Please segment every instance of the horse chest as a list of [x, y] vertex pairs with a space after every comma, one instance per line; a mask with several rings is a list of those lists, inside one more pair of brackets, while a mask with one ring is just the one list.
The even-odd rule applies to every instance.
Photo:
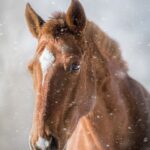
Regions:
[[88, 126], [85, 122], [85, 118], [83, 119], [81, 119], [78, 124], [73, 134], [70, 138], [67, 144], [67, 146], [66, 150], [103, 150], [103, 149], [99, 143], [98, 142], [96, 138], [92, 132], [88, 127]]

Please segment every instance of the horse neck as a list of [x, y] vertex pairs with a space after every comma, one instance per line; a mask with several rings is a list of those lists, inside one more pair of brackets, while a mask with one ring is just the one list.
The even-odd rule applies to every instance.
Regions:
[[[121, 58], [114, 59], [107, 54], [108, 51], [109, 53], [108, 47], [112, 48], [110, 44], [114, 44], [112, 40], [107, 37], [103, 32], [98, 29], [95, 29], [95, 33], [92, 34], [95, 36], [91, 36], [90, 39], [92, 43], [93, 49], [89, 46], [91, 57], [91, 61], [94, 65], [93, 64], [93, 69], [95, 73], [96, 104], [93, 110], [87, 115], [86, 120], [88, 120], [84, 124], [85, 128], [88, 128], [85, 126], [90, 126], [91, 131], [94, 136], [95, 142], [99, 140], [99, 145], [103, 145], [103, 148], [106, 149], [110, 147], [113, 150], [114, 142], [114, 137], [116, 140], [116, 144], [120, 142], [121, 141], [123, 137], [127, 137], [127, 130], [131, 128], [130, 127], [129, 117], [127, 113], [128, 108], [125, 101], [123, 101], [121, 94], [120, 88], [119, 86], [127, 75], [125, 69], [120, 67], [122, 67], [122, 63], [119, 59]], [[113, 46], [113, 48], [117, 48], [117, 46]], [[123, 144], [127, 144], [125, 140]], [[106, 51], [104, 54], [102, 52]]]
[[[137, 132], [137, 129], [140, 129], [139, 134], [142, 134], [142, 130], [139, 126], [135, 129], [132, 129], [132, 124], [136, 123], [133, 121], [136, 114], [138, 114], [139, 118], [146, 119], [142, 117], [142, 113], [139, 112], [139, 107], [137, 104], [136, 98], [132, 95], [130, 91], [132, 87], [130, 87], [128, 83], [132, 82], [131, 86], [132, 85], [139, 86], [134, 81], [129, 79], [129, 77], [126, 72], [125, 66], [124, 66], [120, 55], [118, 58], [110, 57], [105, 56], [110, 54], [106, 53], [110, 50], [107, 49], [112, 47], [106, 45], [110, 44], [114, 44], [114, 42], [98, 29], [95, 29], [98, 31], [98, 35], [95, 31], [95, 34], [99, 39], [90, 38], [93, 43], [94, 48], [89, 46], [90, 51], [91, 55], [91, 61], [88, 61], [94, 63], [93, 68], [95, 75], [95, 80], [96, 100], [96, 104], [93, 110], [85, 117], [87, 121], [83, 124], [85, 127], [90, 126], [90, 131], [96, 141], [99, 141], [99, 145], [103, 145], [103, 149], [109, 149], [111, 146], [111, 150], [123, 148], [121, 149], [128, 148], [124, 145], [130, 145], [128, 141], [134, 141], [136, 137], [131, 136], [131, 132]], [[144, 106], [141, 110], [141, 112], [144, 111]], [[118, 47], [113, 45], [113, 49]], [[139, 88], [135, 89], [141, 92]], [[145, 132], [141, 137], [144, 137]], [[131, 112], [130, 108], [133, 108]], [[142, 122], [145, 124], [147, 122]]]

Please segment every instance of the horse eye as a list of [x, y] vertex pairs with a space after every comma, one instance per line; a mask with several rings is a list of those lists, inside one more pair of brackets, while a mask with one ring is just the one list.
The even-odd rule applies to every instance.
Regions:
[[70, 70], [72, 72], [74, 72], [80, 70], [80, 64], [74, 63], [72, 65], [71, 63]]

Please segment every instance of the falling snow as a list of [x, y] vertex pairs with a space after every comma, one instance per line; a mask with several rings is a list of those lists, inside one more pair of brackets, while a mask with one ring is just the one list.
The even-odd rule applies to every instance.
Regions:
[[128, 129], [129, 130], [133, 129], [129, 126]]
[[115, 74], [115, 76], [122, 79], [125, 78], [126, 74], [125, 72], [121, 71], [117, 71]]
[[[30, 35], [27, 29], [24, 19], [24, 10], [26, 1], [13, 4], [10, 0], [1, 1], [0, 33], [0, 44], [1, 48], [0, 53], [0, 80], [1, 78], [0, 87], [0, 106], [1, 122], [0, 126], [1, 130], [0, 139], [1, 150], [10, 149], [28, 149], [27, 138], [30, 130], [34, 101], [33, 102], [34, 97], [31, 79], [27, 71], [27, 65], [30, 59], [32, 58], [35, 51], [37, 42]], [[150, 51], [150, 29], [149, 31], [150, 22], [148, 18], [150, 15], [150, 2], [149, 0], [142, 2], [140, 0], [126, 1], [122, 1], [122, 3], [118, 0], [116, 2], [107, 0], [94, 2], [87, 0], [85, 6], [87, 11], [91, 8], [91, 12], [87, 12], [88, 17], [89, 19], [94, 21], [112, 37], [117, 40], [121, 47], [123, 56], [129, 65], [129, 74], [139, 81], [150, 91], [149, 69]], [[66, 11], [68, 2], [58, 0], [46, 1], [41, 0], [37, 1], [32, 1], [33, 6], [36, 8], [37, 12], [41, 12], [41, 15], [47, 20], [53, 10], [59, 10]], [[149, 141], [149, 137], [145, 137], [142, 142], [146, 143]], [[100, 114], [99, 116], [94, 117], [98, 119], [101, 118]], [[142, 122], [142, 118], [139, 118], [138, 122]], [[124, 7], [128, 4], [131, 7]], [[56, 122], [51, 121], [51, 125]], [[40, 96], [41, 92], [36, 94]], [[96, 59], [95, 55], [92, 59]], [[111, 98], [111, 94], [107, 96]], [[17, 111], [17, 115], [13, 113]], [[21, 67], [18, 66], [22, 63]], [[75, 104], [74, 101], [71, 105]], [[82, 4], [85, 4], [84, 0]], [[88, 41], [86, 41], [86, 42], [88, 46]], [[13, 131], [11, 126], [11, 125], [13, 126]], [[96, 10], [96, 15], [94, 14]]]
[[145, 137], [143, 141], [144, 143], [148, 142], [149, 138], [148, 140], [148, 137]]

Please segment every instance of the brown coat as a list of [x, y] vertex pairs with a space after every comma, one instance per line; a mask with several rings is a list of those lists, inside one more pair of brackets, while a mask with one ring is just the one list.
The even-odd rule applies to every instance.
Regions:
[[[35, 108], [33, 120], [33, 125], [30, 137], [30, 145], [33, 150], [44, 150], [48, 149], [55, 150], [62, 150], [66, 148], [66, 150], [150, 150], [150, 95], [143, 87], [143, 86], [129, 76], [127, 72], [127, 67], [121, 56], [120, 50], [117, 44], [98, 27], [93, 23], [87, 20], [82, 6], [78, 0], [73, 0], [66, 14], [64, 13], [58, 13], [52, 18], [46, 22], [27, 4], [26, 11], [26, 17], [29, 28], [32, 33], [38, 40], [38, 47], [32, 62], [28, 65], [33, 77], [36, 96]], [[42, 60], [44, 56], [46, 60]], [[44, 71], [46, 67], [46, 74]]]

